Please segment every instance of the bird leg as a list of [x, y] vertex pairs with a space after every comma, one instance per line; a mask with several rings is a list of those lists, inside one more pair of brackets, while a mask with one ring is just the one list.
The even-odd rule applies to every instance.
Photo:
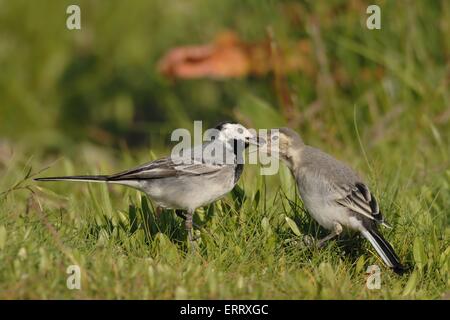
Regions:
[[333, 230], [330, 234], [325, 237], [321, 239], [317, 242], [317, 247], [319, 248], [323, 247], [326, 242], [331, 239], [341, 234], [343, 230], [343, 229], [340, 223], [334, 222], [334, 226]]
[[193, 217], [194, 211], [192, 210], [188, 210], [185, 216], [185, 229], [186, 229], [188, 233], [188, 237], [192, 250], [195, 250], [194, 242], [195, 240], [192, 233], [193, 229], [192, 227], [193, 225]]
[[162, 212], [163, 212], [163, 208], [161, 206], [157, 206], [155, 212], [155, 216], [156, 214], [157, 219], [159, 219]]
[[[181, 218], [182, 218], [185, 222], [187, 218], [185, 213], [183, 213], [183, 210], [177, 209], [176, 208], [175, 212], [177, 216]], [[195, 228], [200, 229], [201, 227], [199, 225], [192, 221], [192, 224]], [[193, 240], [197, 240], [196, 238]]]

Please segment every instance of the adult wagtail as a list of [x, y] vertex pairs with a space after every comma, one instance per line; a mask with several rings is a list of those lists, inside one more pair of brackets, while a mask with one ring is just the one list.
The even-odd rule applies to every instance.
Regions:
[[158, 206], [165, 208], [186, 210], [185, 225], [191, 245], [193, 241], [192, 232], [192, 220], [195, 209], [210, 203], [222, 197], [232, 190], [238, 181], [243, 170], [243, 161], [242, 154], [245, 148], [250, 144], [258, 145], [261, 141], [245, 127], [237, 123], [225, 122], [220, 124], [210, 132], [210, 140], [198, 146], [181, 151], [177, 154], [147, 163], [132, 169], [112, 175], [92, 175], [36, 178], [37, 181], [70, 181], [103, 182], [128, 186], [142, 191], [155, 201]]
[[332, 231], [329, 235], [318, 241], [318, 246], [322, 246], [326, 241], [337, 236], [343, 231], [343, 227], [360, 232], [372, 245], [385, 263], [397, 273], [401, 273], [404, 269], [397, 255], [392, 247], [380, 233], [377, 225], [389, 226], [384, 220], [378, 204], [375, 198], [361, 178], [350, 167], [326, 153], [316, 148], [306, 145], [294, 130], [287, 128], [281, 128], [277, 130], [271, 130], [268, 139], [268, 152], [278, 152], [279, 158], [288, 166], [295, 178], [301, 198], [308, 212], [322, 227]]

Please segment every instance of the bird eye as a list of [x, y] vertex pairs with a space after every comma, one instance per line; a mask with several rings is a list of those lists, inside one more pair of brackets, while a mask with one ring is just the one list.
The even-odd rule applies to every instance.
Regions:
[[278, 136], [273, 136], [272, 139], [274, 141], [278, 140]]
[[245, 131], [241, 128], [238, 128], [237, 130], [239, 134], [243, 134], [244, 132]]

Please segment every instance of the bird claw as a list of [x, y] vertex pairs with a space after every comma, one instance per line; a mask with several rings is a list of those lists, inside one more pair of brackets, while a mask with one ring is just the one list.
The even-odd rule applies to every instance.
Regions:
[[303, 243], [308, 247], [311, 248], [315, 246], [316, 245], [316, 241], [313, 237], [308, 235], [304, 235], [302, 241], [303, 239]]
[[196, 235], [194, 232], [193, 236], [192, 234], [189, 240], [191, 242], [195, 242], [201, 238], [201, 237], [200, 235]]

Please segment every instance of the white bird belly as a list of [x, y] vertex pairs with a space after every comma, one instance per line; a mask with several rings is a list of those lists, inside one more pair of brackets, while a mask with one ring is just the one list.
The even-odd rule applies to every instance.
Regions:
[[222, 197], [233, 189], [235, 183], [229, 183], [229, 185], [224, 185], [224, 181], [233, 181], [233, 179], [217, 179], [214, 177], [207, 179], [203, 176], [192, 176], [183, 178], [174, 177], [162, 179], [156, 179], [143, 182], [141, 190], [145, 192], [149, 197], [162, 207], [176, 209], [193, 210], [197, 208], [210, 203]]
[[344, 207], [340, 207], [339, 205], [330, 203], [321, 197], [316, 196], [312, 196], [303, 194], [301, 197], [303, 201], [306, 208], [311, 216], [323, 227], [329, 230], [333, 230], [334, 226], [336, 222], [343, 226], [352, 228], [352, 224], [349, 220], [350, 217]]

